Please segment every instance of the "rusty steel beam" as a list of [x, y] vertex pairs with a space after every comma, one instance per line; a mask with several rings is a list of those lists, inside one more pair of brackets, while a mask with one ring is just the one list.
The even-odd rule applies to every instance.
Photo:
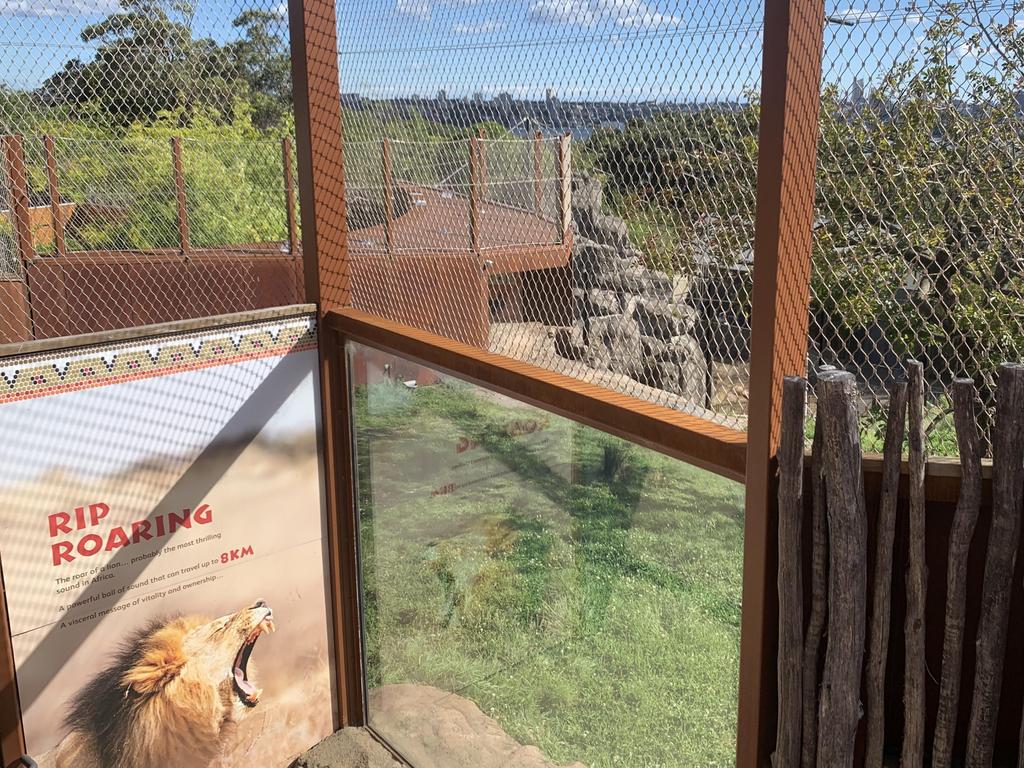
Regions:
[[806, 375], [806, 364], [813, 213], [824, 15], [823, 0], [766, 0], [763, 53], [751, 326], [743, 586], [737, 752], [738, 768], [759, 768], [769, 757], [775, 726], [775, 623], [777, 619], [774, 535], [774, 464], [780, 433], [782, 381], [786, 375]]
[[58, 169], [57, 165], [54, 140], [52, 136], [43, 136], [43, 142], [47, 175], [48, 190], [50, 199], [52, 223], [54, 238], [55, 251], [58, 256], [65, 256], [67, 252], [64, 217], [62, 212], [58, 178]]
[[[326, 312], [351, 304], [351, 272], [349, 263], [336, 13], [334, 0], [288, 0], [303, 254], [306, 300], [317, 304], [321, 322]], [[334, 639], [334, 660], [339, 726], [363, 726], [367, 720], [362, 664], [354, 477], [347, 361], [340, 343], [321, 323], [319, 347], [328, 538], [330, 598]]]

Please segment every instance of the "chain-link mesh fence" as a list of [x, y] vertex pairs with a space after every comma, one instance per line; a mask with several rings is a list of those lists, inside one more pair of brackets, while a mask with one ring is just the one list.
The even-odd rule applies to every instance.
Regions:
[[[373, 207], [355, 198], [353, 185], [370, 199], [386, 188], [380, 145], [390, 142], [392, 175], [442, 190], [413, 200], [407, 214], [396, 206], [395, 233], [426, 210], [438, 211], [419, 247], [467, 257], [413, 261], [400, 255], [353, 265], [355, 305], [626, 393], [742, 427], [745, 421], [749, 350], [750, 267], [756, 176], [757, 117], [763, 9], [759, 4], [580, 0], [499, 5], [402, 0], [370, 11], [362, 4], [337, 4], [347, 184], [351, 221]], [[351, 232], [353, 246], [386, 253], [387, 241], [375, 227], [365, 236]], [[452, 201], [478, 200], [476, 218]], [[408, 171], [425, 166], [436, 171], [423, 180]], [[418, 292], [403, 286], [420, 280]]]
[[[400, 0], [392, 6], [337, 5], [350, 244], [364, 266], [353, 275], [357, 304], [541, 365], [742, 428], [745, 421], [763, 7], [757, 4], [581, 0], [502, 5]], [[0, 99], [2, 217], [0, 221], [0, 339], [10, 342], [302, 298], [292, 147], [291, 78], [284, 4], [267, 0], [184, 3], [166, 0], [0, 3], [0, 59], [8, 75]], [[933, 454], [953, 448], [944, 388], [954, 375], [976, 376], [986, 405], [992, 406], [990, 374], [1003, 359], [1018, 359], [1024, 336], [1022, 304], [1022, 17], [1020, 1], [904, 5], [873, 0], [859, 7], [827, 2], [809, 364], [854, 369], [863, 383], [866, 446], [876, 449], [882, 387], [908, 357], [923, 358], [934, 375], [930, 420]], [[69, 268], [84, 289], [67, 296]]]
[[931, 375], [928, 422], [930, 451], [941, 456], [957, 454], [950, 405], [945, 393], [956, 375], [976, 378], [984, 407], [982, 426], [987, 432], [994, 403], [994, 376], [999, 362], [1019, 360], [1024, 349], [1024, 54], [1024, 2], [973, 0], [964, 3], [872, 4], [862, 9], [836, 8], [826, 27], [817, 191], [811, 333], [811, 365], [835, 365], [858, 373], [863, 395], [865, 449], [881, 451], [885, 383], [900, 372], [904, 359], [920, 358]]
[[0, 135], [4, 136], [1, 169], [4, 214], [0, 227], [0, 266], [4, 305], [0, 318], [0, 342], [13, 342], [291, 303], [303, 300], [294, 154], [291, 73], [286, 4], [273, 0], [182, 1], [178, 0], [43, 0], [0, 4], [0, 65], [6, 76], [0, 95]]

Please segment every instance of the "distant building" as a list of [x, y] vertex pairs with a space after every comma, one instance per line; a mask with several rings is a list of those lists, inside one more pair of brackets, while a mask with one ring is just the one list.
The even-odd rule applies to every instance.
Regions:
[[363, 105], [363, 97], [357, 93], [341, 93], [341, 105], [344, 107], [354, 109], [361, 109]]

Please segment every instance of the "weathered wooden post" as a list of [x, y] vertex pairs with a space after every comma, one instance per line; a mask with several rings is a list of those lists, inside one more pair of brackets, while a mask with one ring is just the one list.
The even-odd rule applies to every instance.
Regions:
[[282, 150], [285, 192], [288, 240], [289, 238], [288, 251], [291, 256], [295, 257], [298, 252], [298, 233], [295, 204], [294, 176], [292, 162], [292, 145], [290, 137], [283, 137], [282, 142]]
[[865, 754], [865, 768], [881, 768], [884, 749], [885, 680], [888, 655], [890, 631], [893, 555], [901, 465], [902, 447], [905, 433], [908, 386], [904, 380], [892, 382], [889, 387], [888, 415], [883, 447], [882, 483], [878, 517], [876, 524], [875, 563], [869, 645], [866, 669], [867, 728]]
[[811, 607], [804, 639], [803, 656], [802, 691], [801, 765], [813, 768], [816, 763], [818, 699], [818, 671], [827, 611], [828, 567], [827, 500], [823, 469], [821, 420], [816, 417], [811, 452], [812, 535], [811, 572]]
[[965, 623], [968, 555], [979, 514], [982, 490], [981, 445], [975, 406], [977, 395], [971, 379], [955, 379], [950, 390], [961, 467], [961, 486], [948, 546], [947, 584], [941, 680], [932, 751], [932, 768], [947, 768], [951, 765], [953, 745], [960, 700], [960, 684]]
[[799, 766], [801, 747], [801, 703], [802, 681], [803, 613], [802, 547], [804, 438], [803, 431], [806, 401], [806, 382], [800, 377], [786, 377], [783, 386], [781, 443], [778, 458], [779, 470], [778, 495], [779, 513], [778, 536], [779, 645], [778, 654], [778, 714], [776, 748], [773, 764], [777, 766]]
[[172, 137], [170, 141], [172, 153], [172, 165], [176, 195], [177, 220], [180, 254], [187, 257], [190, 250], [190, 238], [187, 211], [187, 202], [181, 143], [180, 137]]
[[920, 768], [924, 763], [926, 659], [925, 630], [925, 613], [927, 588], [925, 502], [926, 436], [923, 422], [925, 394], [923, 363], [908, 360], [907, 367], [909, 395], [908, 404], [909, 513], [909, 546], [906, 578], [905, 653], [904, 680], [904, 731], [901, 765], [905, 768]]
[[1002, 678], [1012, 581], [1020, 531], [1021, 501], [1024, 478], [1021, 459], [1024, 454], [1024, 364], [1002, 364], [999, 373], [993, 443], [992, 491], [993, 495], [992, 521], [989, 536], [978, 629], [973, 697], [966, 753], [966, 765], [982, 767], [991, 765]]
[[830, 562], [828, 639], [820, 698], [818, 765], [833, 768], [848, 768], [853, 765], [857, 729], [861, 714], [860, 689], [866, 620], [866, 548], [867, 526], [863, 485], [862, 460], [856, 405], [856, 386], [854, 376], [846, 372], [828, 371], [820, 375], [818, 387], [818, 418], [822, 419], [829, 524]]
[[58, 172], [54, 140], [52, 136], [47, 135], [43, 137], [43, 143], [47, 176], [48, 189], [50, 201], [52, 225], [54, 236], [55, 253], [63, 258], [67, 252], [65, 230], [65, 224], [61, 204], [58, 182]]

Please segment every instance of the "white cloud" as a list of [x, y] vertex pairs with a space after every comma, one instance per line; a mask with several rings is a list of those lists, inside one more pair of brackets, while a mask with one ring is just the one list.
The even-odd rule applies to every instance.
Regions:
[[873, 11], [849, 8], [827, 16], [829, 21], [850, 24], [869, 24], [888, 21], [901, 21], [912, 24], [917, 24], [923, 22], [924, 18], [920, 12], [909, 10], [903, 11], [890, 9]]
[[530, 5], [528, 15], [532, 20], [550, 23], [573, 24], [584, 26], [592, 26], [596, 19], [589, 0], [537, 0]]
[[679, 17], [661, 13], [657, 11], [642, 0], [596, 0], [596, 5], [599, 13], [613, 20], [616, 25], [625, 28], [652, 28], [679, 23]]
[[505, 23], [493, 19], [489, 19], [476, 23], [457, 23], [452, 26], [452, 33], [460, 35], [479, 35], [499, 31], [505, 28]]
[[74, 16], [100, 14], [113, 12], [119, 8], [118, 0], [0, 0], [0, 14], [42, 18], [60, 16]]
[[431, 11], [429, 3], [425, 0], [396, 0], [396, 10], [399, 14], [411, 16], [422, 21], [429, 21], [431, 17]]
[[529, 8], [529, 16], [532, 20], [553, 23], [592, 26], [601, 21], [609, 22], [623, 29], [646, 29], [681, 23], [679, 17], [662, 13], [643, 0], [536, 0]]

